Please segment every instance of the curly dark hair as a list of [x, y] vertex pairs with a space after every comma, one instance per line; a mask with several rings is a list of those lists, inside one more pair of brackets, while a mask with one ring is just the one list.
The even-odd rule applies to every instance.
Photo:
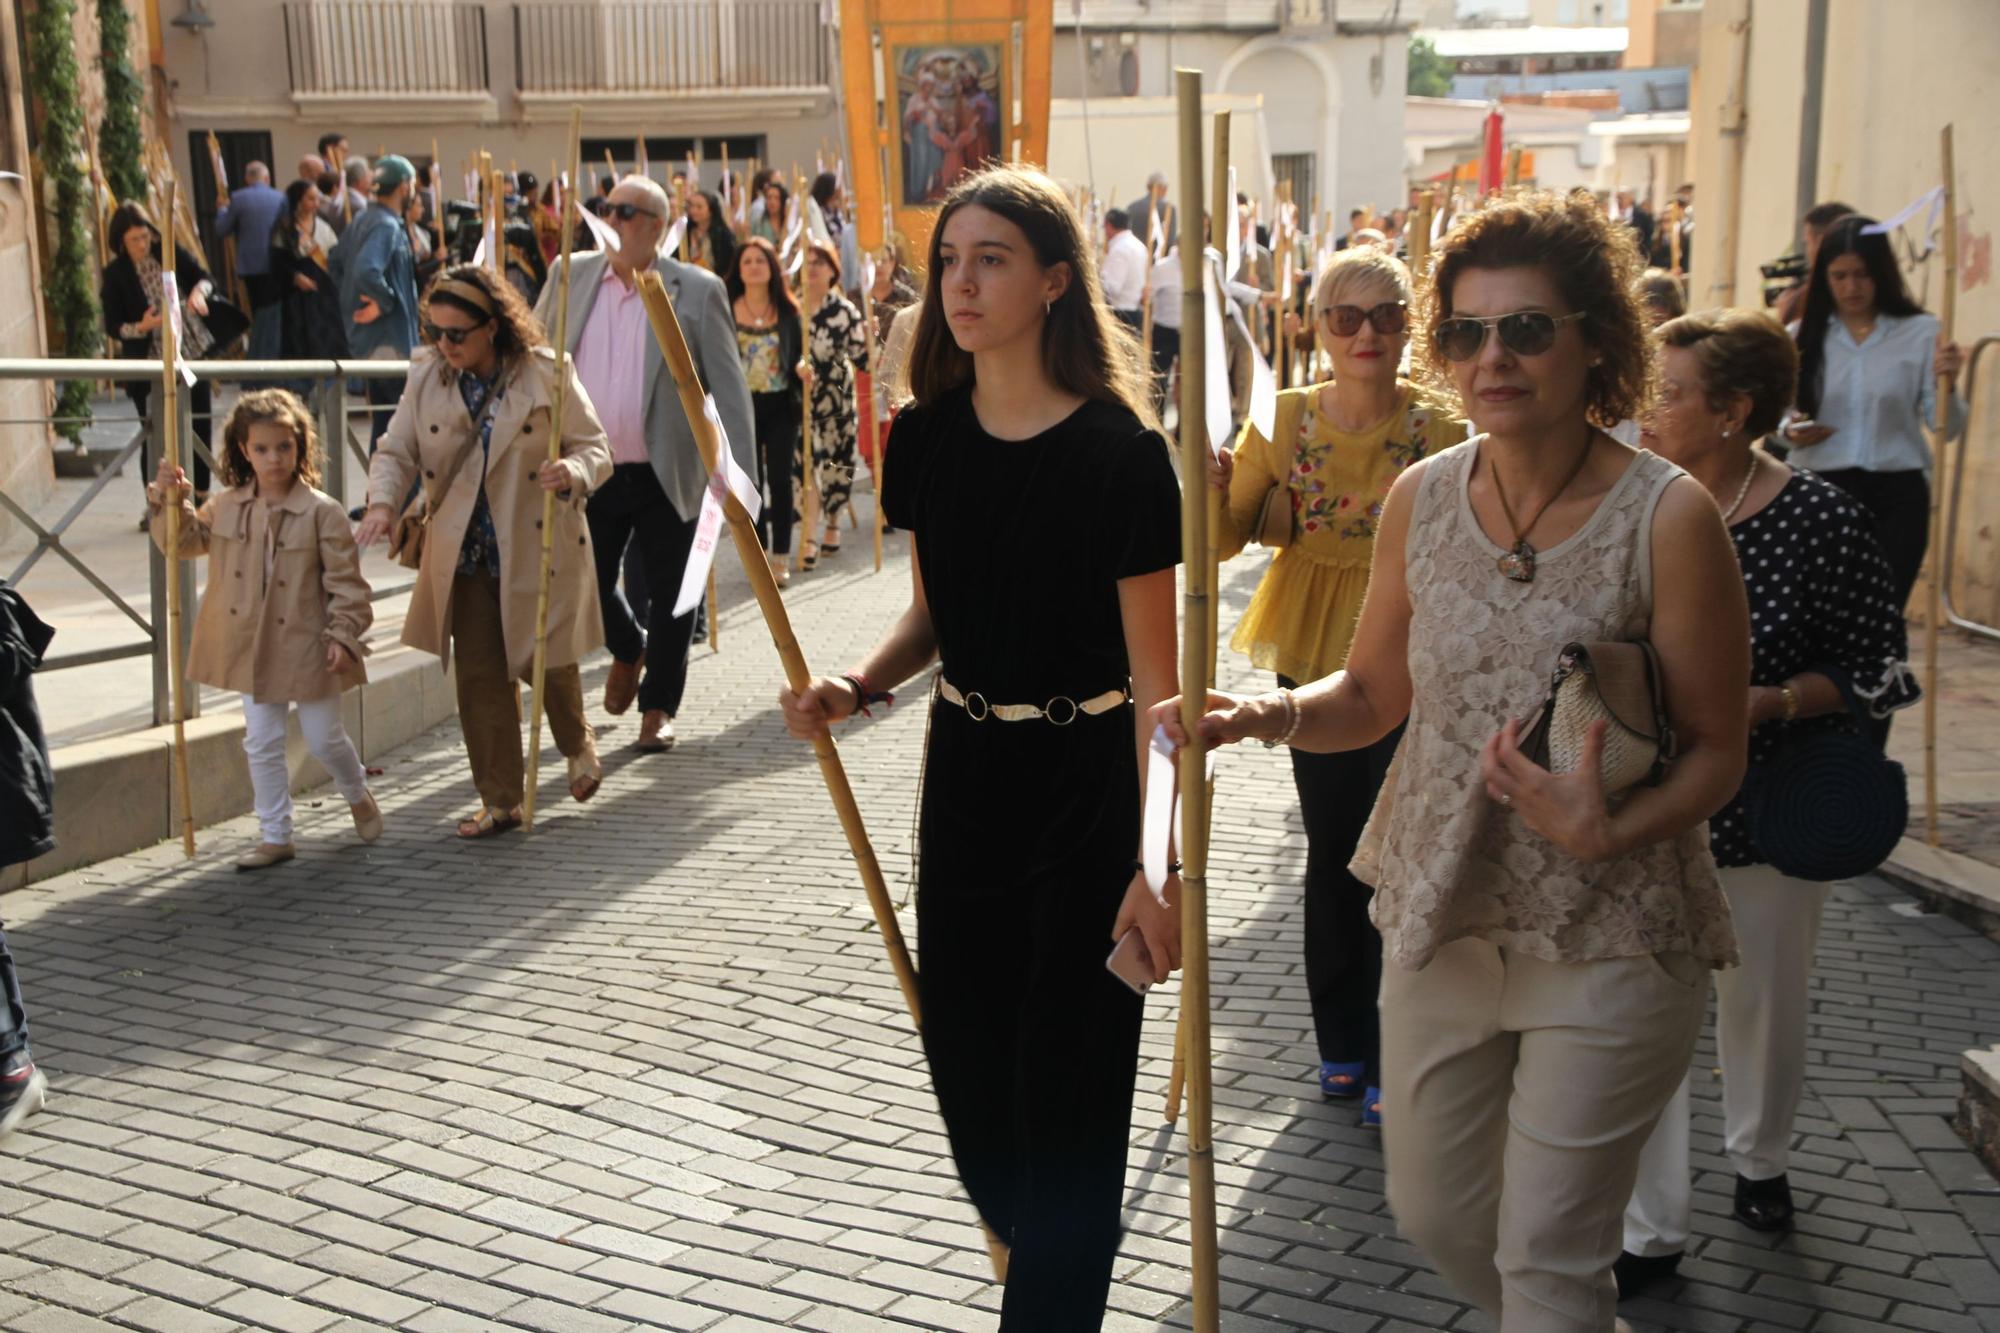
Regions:
[[257, 423], [276, 423], [289, 429], [297, 450], [296, 480], [315, 489], [321, 484], [321, 448], [314, 417], [297, 394], [283, 388], [263, 388], [245, 392], [235, 404], [224, 426], [220, 470], [225, 484], [234, 487], [253, 481], [255, 474], [247, 455], [248, 428]]
[[1603, 429], [1641, 415], [1653, 399], [1657, 377], [1648, 321], [1634, 288], [1645, 267], [1630, 228], [1613, 222], [1592, 195], [1580, 189], [1564, 196], [1546, 190], [1496, 201], [1462, 216], [1434, 251], [1432, 276], [1419, 293], [1417, 326], [1422, 332], [1413, 350], [1425, 380], [1464, 415], [1451, 367], [1436, 345], [1436, 330], [1452, 314], [1451, 295], [1457, 278], [1468, 269], [1537, 268], [1547, 273], [1570, 308], [1585, 315], [1577, 328], [1598, 357], [1586, 382], [1586, 419]]
[[1737, 394], [1748, 396], [1752, 405], [1744, 424], [1746, 434], [1753, 439], [1775, 430], [1786, 408], [1792, 404], [1798, 380], [1799, 355], [1792, 340], [1773, 316], [1762, 310], [1722, 309], [1686, 314], [1663, 324], [1657, 332], [1662, 345], [1691, 350], [1700, 368], [1703, 391], [1711, 410], [1722, 411]]
[[[494, 344], [498, 367], [503, 375], [511, 371], [523, 357], [549, 344], [543, 327], [513, 285], [484, 266], [465, 263], [439, 270], [424, 294], [419, 317], [428, 323], [432, 304], [439, 303], [481, 320], [491, 317], [495, 326]], [[470, 283], [484, 292], [491, 305], [490, 311], [479, 308], [474, 302], [442, 288], [452, 282]], [[441, 377], [450, 379], [452, 368], [440, 357]]]

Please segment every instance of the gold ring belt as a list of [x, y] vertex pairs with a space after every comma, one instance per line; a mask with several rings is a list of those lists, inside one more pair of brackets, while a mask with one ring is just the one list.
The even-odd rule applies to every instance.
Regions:
[[990, 718], [1008, 722], [1046, 720], [1055, 726], [1067, 726], [1079, 715], [1098, 715], [1122, 706], [1130, 696], [1125, 689], [1114, 689], [1080, 702], [1066, 696], [1056, 696], [1040, 706], [1029, 704], [991, 704], [977, 691], [966, 693], [939, 677], [938, 694], [947, 702], [962, 708], [975, 723]]

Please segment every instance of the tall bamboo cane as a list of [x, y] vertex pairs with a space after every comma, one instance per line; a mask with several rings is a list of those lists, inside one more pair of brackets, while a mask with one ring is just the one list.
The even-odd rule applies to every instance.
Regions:
[[[824, 731], [814, 742], [815, 753], [845, 835], [860, 872], [866, 895], [914, 1025], [922, 1025], [917, 979], [883, 876], [833, 738]], [[667, 293], [654, 271], [642, 270], [638, 286], [654, 331], [705, 465], [711, 471], [720, 465], [720, 442], [703, 409], [704, 392]], [[813, 678], [798, 643], [753, 521], [733, 493], [725, 503], [725, 514], [742, 565], [778, 651], [790, 687], [802, 691]]]
[[[182, 846], [187, 859], [195, 857], [194, 822], [185, 730], [186, 694], [182, 648], [181, 512], [183, 488], [178, 482], [171, 496], [162, 497], [165, 508], [169, 675], [173, 738], [173, 764], [182, 804]], [[164, 457], [171, 460], [177, 474], [183, 462], [178, 417], [179, 369], [174, 310], [163, 309], [160, 333], [162, 368], [162, 390], [159, 403]], [[171, 177], [165, 182], [167, 234], [163, 262], [170, 273], [175, 265], [177, 185]]]
[[[1946, 494], [1947, 437], [1949, 433], [1952, 381], [1940, 372], [1935, 385], [1936, 417], [1933, 454], [1937, 472], [1931, 491], [1931, 513], [1926, 604], [1924, 710], [1926, 837], [1929, 846], [1939, 846], [1939, 804], [1937, 770], [1938, 654], [1942, 605], [1942, 574], [1946, 557], [1942, 497]], [[1957, 261], [1953, 127], [1946, 123], [1941, 132], [1941, 153], [1944, 279], [1939, 314], [1941, 336], [1949, 342], [1954, 327]]]
[[[531, 734], [523, 799], [523, 829], [532, 832], [538, 783], [548, 641], [548, 628], [556, 494], [545, 489], [543, 495], [533, 662], [531, 670]], [[573, 234], [565, 203], [561, 242], [561, 261], [554, 334], [555, 373], [551, 394], [551, 420], [548, 435], [547, 462], [560, 463], [568, 368], [567, 338]], [[579, 172], [581, 107], [573, 105], [569, 130], [569, 161], [572, 180]]]
[[[803, 571], [803, 547], [810, 538], [819, 549], [820, 492], [816, 466], [816, 429], [812, 404], [813, 390], [808, 388], [805, 398], [801, 437], [802, 473], [802, 493], [799, 507], [802, 520], [801, 532], [794, 546], [795, 570]], [[797, 291], [802, 362], [811, 365], [811, 319], [816, 312], [808, 310], [805, 297], [810, 256], [811, 230], [805, 214], [805, 178], [799, 174], [795, 161], [793, 207], [799, 210], [801, 222], [798, 245], [801, 255]]]
[[[1219, 599], [1211, 593], [1219, 585], [1219, 557], [1218, 540], [1222, 494], [1206, 482], [1206, 454], [1202, 454], [1200, 472], [1184, 473], [1185, 489], [1192, 495], [1197, 484], [1204, 506], [1201, 544], [1188, 547], [1190, 603], [1192, 607], [1192, 565], [1197, 549], [1201, 554], [1208, 592], [1203, 595], [1205, 646], [1202, 662], [1205, 688], [1212, 689], [1216, 683], [1216, 662], [1219, 633]], [[1219, 110], [1214, 117], [1209, 243], [1221, 254], [1227, 255], [1227, 227], [1235, 225], [1234, 203], [1228, 189], [1230, 111]], [[1183, 1005], [1176, 1030], [1175, 1049], [1166, 1102], [1166, 1122], [1171, 1125], [1177, 1121], [1185, 1082], [1191, 1036], [1189, 1010], [1184, 991]], [[1189, 325], [1184, 309], [1182, 361], [1182, 439], [1188, 438], [1186, 379], [1192, 372], [1187, 356], [1187, 330], [1194, 328], [1196, 339], [1205, 342], [1205, 325]], [[1195, 424], [1205, 440], [1205, 417]], [[1224, 289], [1217, 294], [1224, 303], [1231, 299]], [[1187, 255], [1183, 250], [1184, 271]]]
[[[883, 486], [882, 460], [883, 448], [878, 433], [875, 410], [883, 390], [877, 379], [877, 338], [873, 323], [872, 282], [867, 281], [865, 272], [860, 286], [862, 326], [866, 340], [865, 371], [869, 378], [870, 392], [868, 410], [862, 414], [857, 394], [857, 412], [864, 450], [873, 460], [875, 499], [872, 532], [874, 571], [879, 573], [882, 563], [884, 516], [882, 508]], [[851, 516], [854, 507], [850, 502], [848, 508]]]
[[[1215, 1333], [1219, 1325], [1215, 1182], [1213, 1161], [1206, 880], [1210, 802], [1203, 747], [1190, 743], [1180, 753], [1182, 1013], [1188, 1105], [1188, 1176], [1195, 1333]], [[1207, 484], [1204, 263], [1197, 232], [1189, 230], [1191, 246], [1183, 248], [1183, 324], [1182, 365], [1179, 432], [1183, 474], [1182, 527], [1185, 580], [1181, 674], [1182, 721], [1190, 737], [1198, 735], [1198, 721], [1205, 709], [1214, 643], [1209, 601], [1213, 592], [1210, 525], [1213, 491]], [[1177, 68], [1183, 218], [1199, 218], [1202, 204], [1201, 72]], [[1226, 163], [1213, 164], [1219, 191], [1227, 192]], [[1220, 225], [1225, 210], [1216, 209], [1213, 221]]]

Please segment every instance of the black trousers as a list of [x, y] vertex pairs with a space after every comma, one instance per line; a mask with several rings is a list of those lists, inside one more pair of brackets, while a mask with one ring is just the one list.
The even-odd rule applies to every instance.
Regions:
[[[1373, 890], [1347, 870], [1403, 732], [1401, 725], [1379, 742], [1359, 750], [1324, 754], [1290, 750], [1308, 848], [1304, 892], [1304, 928], [1307, 981], [1320, 1061], [1366, 1065], [1366, 1085], [1380, 1086], [1380, 1044], [1377, 1002], [1382, 966], [1382, 939], [1368, 915]], [[1280, 676], [1280, 685], [1294, 689], [1297, 683]]]
[[0, 1073], [4, 1073], [13, 1057], [29, 1050], [27, 1017], [13, 959], [7, 947], [4, 926], [0, 926]]
[[918, 914], [923, 1043], [958, 1172], [982, 1219], [1011, 1250], [1000, 1325], [1004, 1333], [1093, 1333], [1101, 1327], [1118, 1245], [1143, 1001], [1106, 970], [1112, 924], [1128, 885], [1139, 820], [1130, 710], [1121, 708], [1058, 731], [1042, 723], [974, 724], [952, 705], [937, 703], [926, 770]]
[[1171, 370], [1180, 348], [1180, 329], [1162, 326], [1156, 322], [1152, 328], [1151, 357], [1155, 381], [1154, 386], [1155, 407], [1157, 412], [1164, 409]]
[[775, 556], [790, 553], [793, 522], [793, 478], [802, 424], [802, 403], [789, 391], [752, 394], [754, 428], [758, 447], [758, 460], [766, 499], [758, 523], [767, 552]]
[[[646, 657], [637, 700], [642, 710], [677, 715], [685, 691], [688, 655], [693, 639], [695, 609], [677, 618], [671, 613], [693, 545], [697, 515], [683, 520], [667, 499], [650, 463], [619, 463], [609, 481], [590, 497], [586, 511], [596, 563], [597, 583], [608, 648], [617, 661], [631, 663]], [[619, 587], [622, 560], [628, 541], [636, 541], [644, 567], [649, 599], [647, 625], [643, 631]]]
[[1844, 491], [1875, 518], [1878, 538], [1892, 571], [1897, 607], [1905, 608], [1922, 568], [1928, 545], [1930, 514], [1930, 488], [1922, 470], [1882, 472], [1853, 468], [1828, 471], [1818, 474]]
[[[200, 380], [190, 388], [186, 388], [195, 435], [204, 447], [210, 447], [213, 432], [212, 413], [212, 386], [208, 380]], [[211, 470], [200, 451], [189, 447], [188, 452], [192, 458], [191, 474], [196, 491], [207, 492], [211, 485]], [[133, 381], [123, 385], [139, 416], [146, 416], [153, 384], [149, 381]], [[158, 464], [155, 457], [153, 469], [139, 468], [141, 489], [154, 482]]]

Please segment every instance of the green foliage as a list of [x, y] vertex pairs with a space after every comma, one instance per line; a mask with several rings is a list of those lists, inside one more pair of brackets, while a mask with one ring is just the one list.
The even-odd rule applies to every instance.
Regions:
[[1426, 38], [1414, 38], [1409, 42], [1407, 93], [1413, 96], [1449, 97], [1456, 67], [1452, 61], [1438, 54], [1432, 42]]
[[131, 59], [131, 15], [124, 0], [96, 0], [100, 31], [100, 63], [105, 87], [105, 110], [99, 134], [99, 154], [110, 188], [119, 201], [145, 198], [149, 187], [144, 173], [141, 109], [145, 86]]
[[[101, 316], [93, 281], [95, 265], [87, 222], [91, 215], [90, 193], [83, 168], [83, 120], [78, 90], [79, 70], [74, 47], [75, 0], [42, 0], [32, 8], [27, 24], [30, 87], [41, 111], [40, 158], [51, 240], [50, 252], [45, 256], [45, 294], [66, 356], [93, 357], [102, 345]], [[91, 383], [75, 380], [60, 386], [56, 416], [88, 419]], [[80, 443], [83, 420], [60, 424], [57, 432]]]

